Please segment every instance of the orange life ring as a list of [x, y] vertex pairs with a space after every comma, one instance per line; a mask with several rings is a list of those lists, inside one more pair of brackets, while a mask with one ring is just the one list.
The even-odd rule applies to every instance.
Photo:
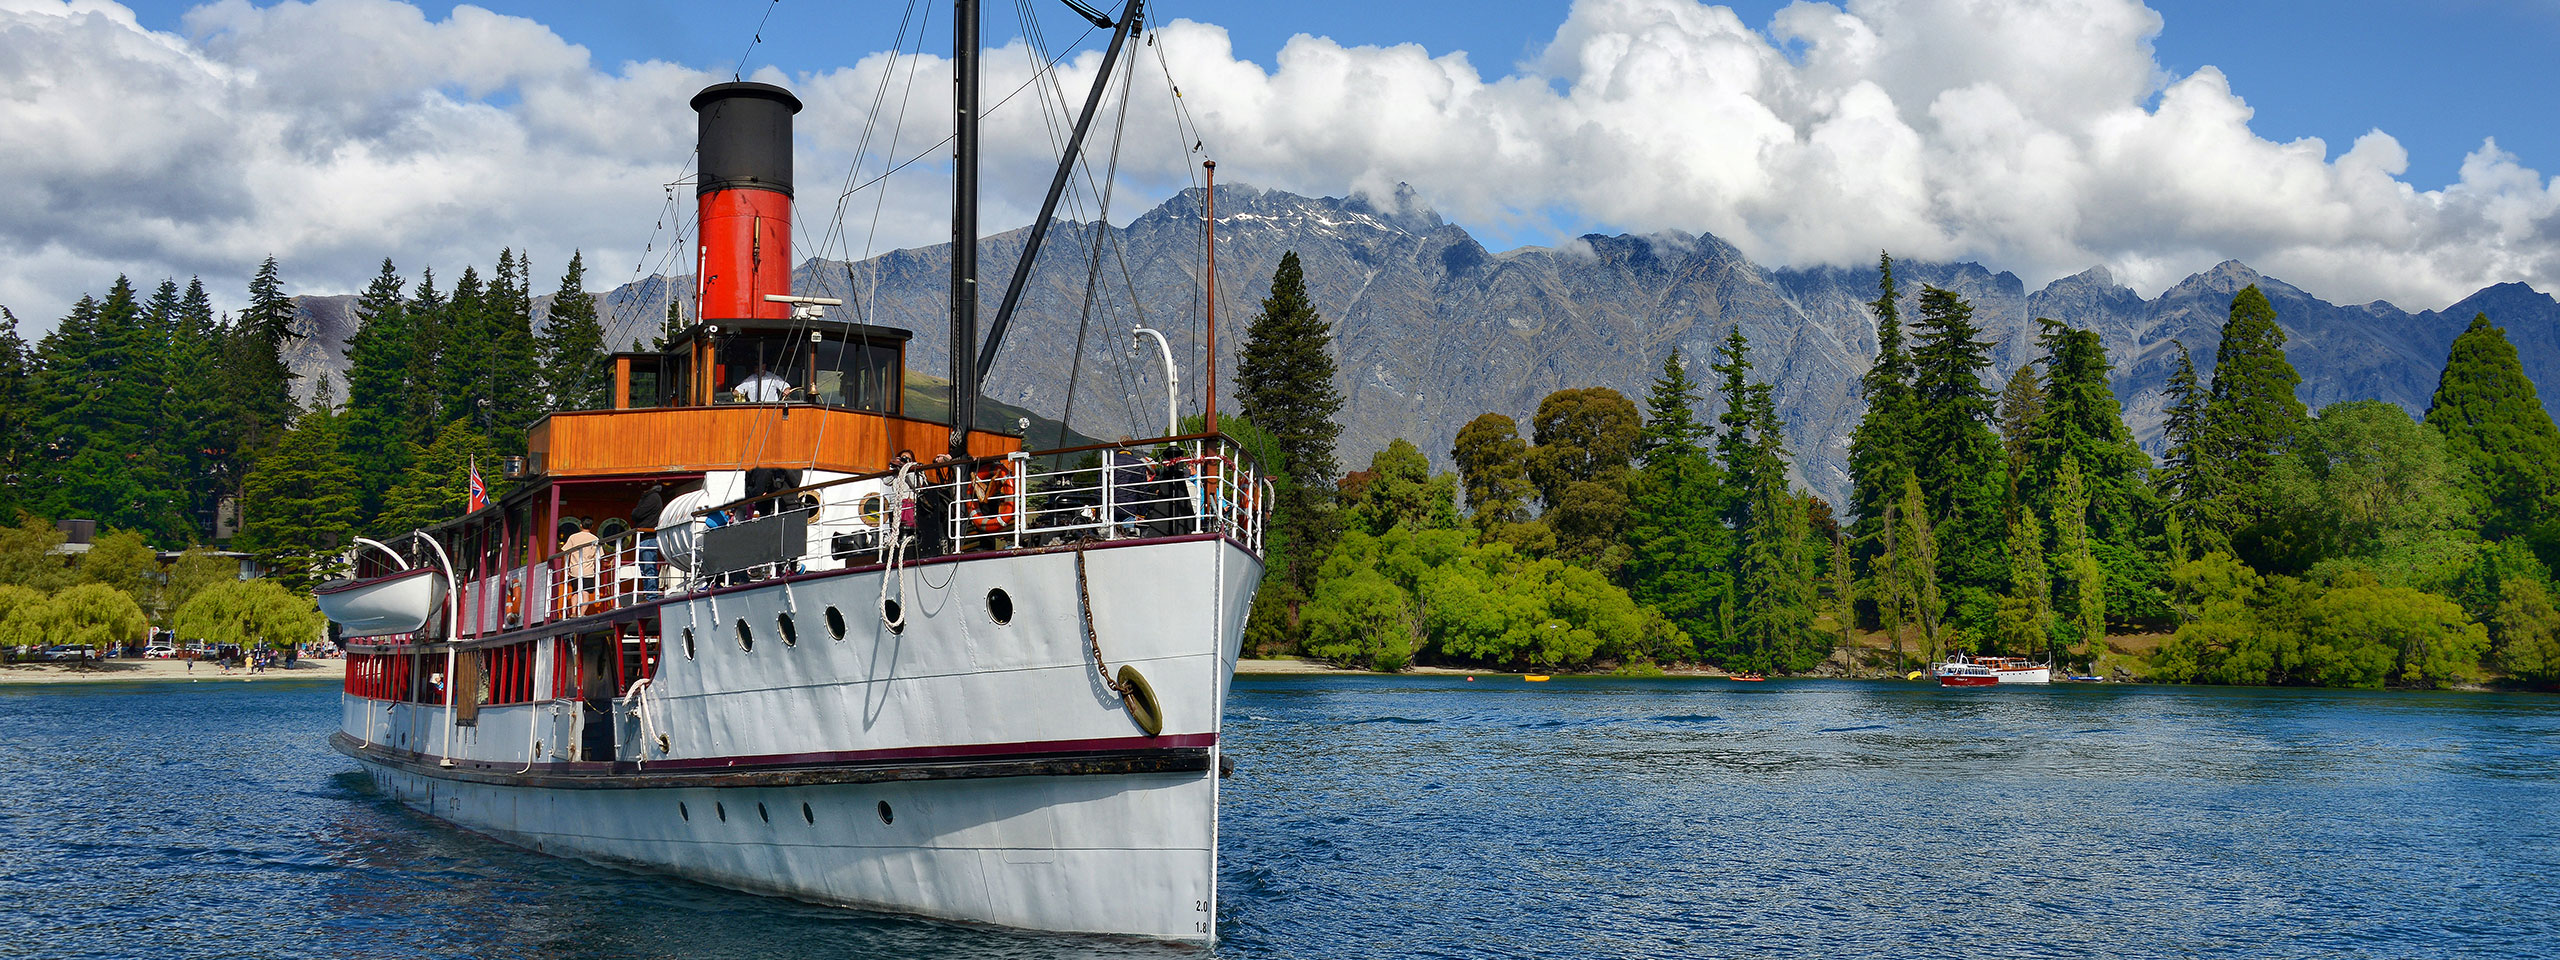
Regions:
[[971, 522], [976, 532], [983, 534], [998, 533], [1012, 528], [1015, 517], [1015, 487], [1010, 471], [991, 465], [978, 468], [973, 474], [969, 484], [973, 506]]

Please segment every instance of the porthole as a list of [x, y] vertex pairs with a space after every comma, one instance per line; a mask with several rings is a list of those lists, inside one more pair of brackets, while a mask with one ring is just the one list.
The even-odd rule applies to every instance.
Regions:
[[894, 634], [903, 634], [903, 618], [901, 614], [902, 608], [900, 602], [895, 599], [888, 599], [883, 601], [882, 612], [885, 621], [890, 624], [890, 631]]
[[770, 816], [765, 804], [758, 801], [757, 808], [760, 818], [763, 822], [770, 823]]
[[809, 803], [804, 802], [802, 805], [802, 811], [805, 821], [809, 824], [814, 826], [814, 813]]
[[680, 817], [688, 823], [690, 818], [688, 809], [685, 803], [679, 801], [679, 807]]
[[741, 650], [751, 652], [754, 640], [750, 626], [744, 618], [740, 618], [735, 621], [735, 628], [736, 638]]
[[682, 630], [683, 651], [686, 659], [691, 660], [695, 658], [695, 630], [689, 626]]
[[1008, 593], [999, 587], [989, 591], [986, 598], [987, 610], [993, 622], [1000, 625], [1008, 624], [1013, 614], [1013, 604]]
[[892, 807], [884, 800], [877, 803], [877, 813], [879, 818], [884, 825], [891, 824], [894, 819]]
[[725, 807], [725, 803], [715, 802], [715, 813], [721, 822], [726, 822]]
[[787, 647], [796, 645], [796, 628], [792, 616], [788, 611], [777, 614], [777, 624], [778, 632], [782, 640]]
[[840, 641], [844, 639], [847, 628], [845, 620], [841, 612], [837, 607], [830, 605], [825, 610], [825, 622], [832, 639]]

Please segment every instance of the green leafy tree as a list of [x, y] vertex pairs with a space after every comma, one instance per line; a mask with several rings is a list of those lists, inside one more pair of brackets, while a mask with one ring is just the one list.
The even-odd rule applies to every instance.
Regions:
[[1528, 479], [1528, 443], [1519, 436], [1515, 421], [1499, 413], [1485, 413], [1468, 422], [1456, 435], [1451, 453], [1474, 520], [1480, 530], [1490, 530], [1501, 525], [1519, 523], [1528, 519], [1527, 502], [1534, 490]]
[[[1945, 605], [1938, 574], [1942, 563], [1936, 530], [1930, 519], [1927, 504], [1916, 478], [1905, 478], [1903, 498], [1896, 508], [1901, 526], [1896, 535], [1897, 546], [1901, 561], [1892, 572], [1908, 600], [1913, 622], [1920, 628], [1924, 658], [1934, 662], [1942, 652], [1941, 626]], [[1897, 639], [1895, 650], [1898, 658], [1901, 649]]]
[[326, 622], [310, 598], [269, 580], [219, 582], [198, 592], [176, 611], [173, 628], [180, 637], [250, 649], [261, 647], [281, 648], [318, 639]]
[[105, 584], [130, 596], [147, 612], [159, 609], [163, 579], [156, 553], [136, 530], [114, 530], [96, 537], [89, 550], [79, 558], [77, 574], [81, 582]]
[[585, 410], [609, 407], [613, 379], [594, 296], [586, 292], [582, 254], [575, 251], [555, 293], [537, 345], [543, 384], [553, 410]]
[[2532, 577], [2515, 577], [2501, 585], [2498, 601], [2487, 624], [2492, 635], [2494, 661], [2501, 669], [2525, 682], [2544, 685], [2560, 682], [2560, 610], [2555, 608], [2548, 585]]
[[23, 644], [6, 638], [30, 635], [41, 636], [32, 625], [23, 633], [13, 630], [8, 624], [12, 617], [23, 611], [32, 611], [42, 606], [46, 599], [46, 593], [13, 584], [0, 583], [0, 659], [6, 659], [5, 655], [14, 652], [13, 648]]
[[1311, 592], [1338, 528], [1335, 507], [1330, 495], [1338, 469], [1333, 448], [1341, 428], [1335, 420], [1343, 402], [1335, 384], [1336, 364], [1331, 352], [1331, 325], [1318, 314], [1307, 294], [1300, 258], [1292, 251], [1283, 255], [1259, 314], [1251, 321], [1238, 366], [1238, 395], [1246, 417], [1273, 435], [1284, 452], [1292, 485], [1279, 494], [1274, 524], [1292, 547], [1270, 569], [1304, 592]]
[[2484, 314], [2478, 314], [2454, 343], [2424, 420], [2443, 437], [2446, 456], [2464, 469], [2461, 491], [2479, 520], [2482, 534], [2494, 540], [2528, 533], [2560, 511], [2560, 432], [2540, 401], [2534, 384], [2523, 372], [2514, 347]]
[[2433, 428], [2414, 420], [2398, 406], [2380, 401], [2353, 401], [2332, 405], [2299, 429], [2287, 456], [2271, 464], [2263, 485], [2278, 504], [2253, 540], [2267, 561], [2260, 569], [2299, 574], [2325, 559], [2340, 557], [2380, 558], [2398, 551], [2440, 552], [2428, 543], [2469, 539], [2469, 508], [2462, 496], [2463, 472], [2445, 453], [2443, 441]]
[[244, 487], [242, 544], [284, 585], [299, 592], [335, 574], [360, 522], [359, 481], [342, 448], [342, 427], [326, 406], [316, 404], [259, 459]]
[[63, 589], [38, 604], [15, 611], [0, 626], [0, 646], [23, 646], [52, 643], [97, 648], [113, 647], [142, 642], [148, 631], [148, 621], [140, 605], [126, 593], [101, 583], [83, 583]]
[[22, 514], [16, 526], [0, 527], [0, 584], [20, 586], [48, 594], [75, 583], [78, 575], [66, 558], [52, 551], [66, 541], [64, 535], [48, 522], [35, 516]]
[[1410, 442], [1398, 437], [1371, 458], [1368, 482], [1351, 510], [1351, 524], [1376, 536], [1401, 524], [1416, 530], [1454, 528], [1459, 524], [1454, 505], [1457, 482], [1453, 474], [1432, 475], [1428, 459]]
[[1597, 387], [1554, 391], [1542, 399], [1532, 423], [1536, 444], [1529, 450], [1529, 475], [1548, 508], [1562, 505], [1567, 489], [1581, 482], [1621, 483], [1630, 469], [1642, 430], [1642, 421], [1634, 404], [1613, 388]]
[[239, 562], [234, 558], [221, 555], [201, 546], [187, 548], [171, 565], [166, 577], [164, 600], [167, 609], [174, 611], [207, 588], [222, 583], [237, 581], [239, 577]]

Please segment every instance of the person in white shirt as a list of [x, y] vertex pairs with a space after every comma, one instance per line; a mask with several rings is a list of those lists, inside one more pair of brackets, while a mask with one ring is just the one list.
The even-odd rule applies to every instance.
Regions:
[[783, 403], [794, 388], [784, 379], [760, 366], [755, 374], [742, 381], [733, 388], [732, 392], [737, 401], [743, 403]]

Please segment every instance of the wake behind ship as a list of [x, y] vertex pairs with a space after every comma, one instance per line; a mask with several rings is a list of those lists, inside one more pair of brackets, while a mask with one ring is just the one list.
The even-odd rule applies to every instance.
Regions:
[[[1214, 939], [1220, 718], [1262, 561], [1267, 482], [1231, 441], [1214, 434], [1026, 454], [1021, 437], [911, 418], [903, 408], [906, 331], [829, 319], [790, 288], [792, 93], [763, 83], [720, 83], [692, 98], [700, 126], [698, 319], [659, 352], [614, 354], [613, 409], [555, 414], [532, 427], [516, 488], [444, 525], [365, 541], [354, 577], [315, 590], [353, 657], [333, 746], [357, 760], [385, 793], [434, 818], [528, 848], [824, 903], [1028, 928], [1207, 942]], [[954, 344], [976, 343], [972, 305], [955, 296]], [[977, 373], [955, 361], [955, 407], [965, 411]], [[954, 227], [960, 250], [975, 246], [973, 215]]]

